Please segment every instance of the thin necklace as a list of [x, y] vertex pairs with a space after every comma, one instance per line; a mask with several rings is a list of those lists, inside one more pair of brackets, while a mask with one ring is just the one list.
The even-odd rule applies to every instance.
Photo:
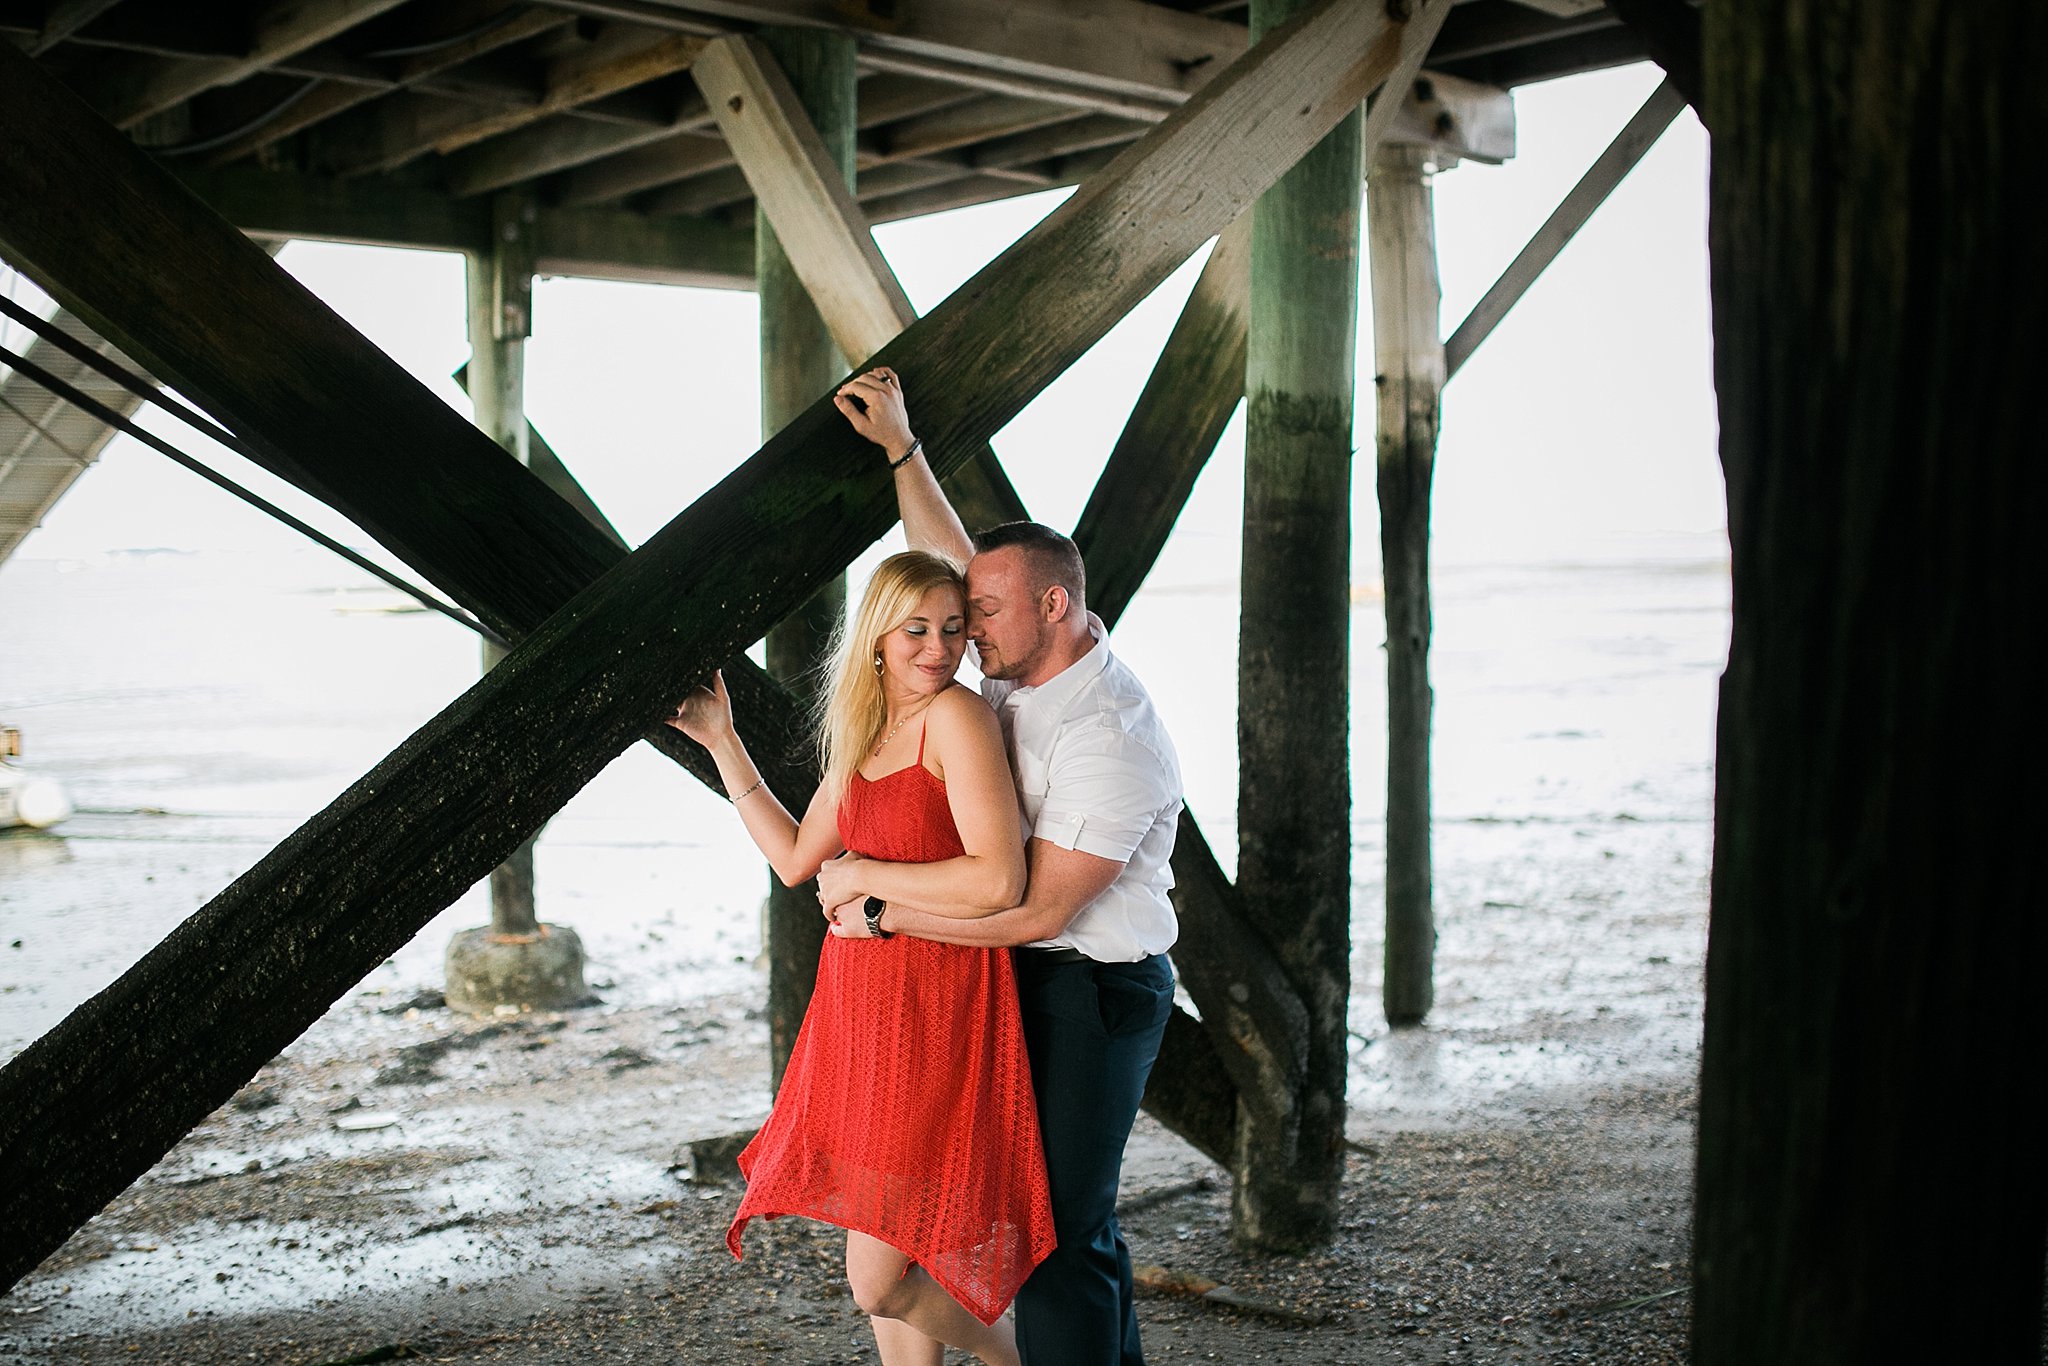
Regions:
[[877, 744], [871, 752], [871, 757], [878, 757], [883, 750], [911, 717], [922, 713], [925, 708], [921, 707], [914, 712], [906, 712], [889, 730]]

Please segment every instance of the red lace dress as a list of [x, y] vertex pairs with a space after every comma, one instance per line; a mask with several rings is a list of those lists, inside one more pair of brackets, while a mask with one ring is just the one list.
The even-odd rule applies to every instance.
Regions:
[[[1055, 1237], [1012, 964], [1007, 950], [952, 946], [900, 935], [885, 940], [826, 937], [813, 994], [769, 1118], [738, 1159], [749, 1184], [726, 1239], [737, 1258], [745, 1225], [755, 1216], [801, 1215], [871, 1235], [904, 1253], [981, 1321], [993, 1323], [1037, 1264], [1053, 1250]], [[839, 830], [847, 849], [894, 862], [935, 862], [964, 853], [941, 780], [924, 768], [921, 760], [872, 782], [855, 773], [838, 809]]]

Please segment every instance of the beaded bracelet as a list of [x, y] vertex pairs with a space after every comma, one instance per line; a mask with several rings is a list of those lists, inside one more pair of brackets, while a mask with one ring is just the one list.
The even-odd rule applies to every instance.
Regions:
[[759, 777], [753, 785], [729, 799], [734, 804], [748, 796], [765, 785], [765, 777]]

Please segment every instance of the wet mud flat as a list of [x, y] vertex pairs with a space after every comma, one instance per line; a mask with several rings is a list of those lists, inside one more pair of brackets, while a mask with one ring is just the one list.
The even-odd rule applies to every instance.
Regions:
[[[871, 1339], [844, 1286], [837, 1232], [795, 1219], [755, 1223], [739, 1264], [722, 1241], [740, 1194], [726, 1138], [751, 1131], [767, 1107], [766, 1033], [749, 996], [472, 1021], [425, 994], [363, 993], [336, 1009], [0, 1302], [0, 1362], [331, 1363], [410, 1359], [516, 1363], [875, 1360]], [[1151, 1359], [1277, 1362], [1683, 1361], [1694, 1094], [1688, 1067], [1664, 1067], [1490, 1104], [1405, 1116], [1395, 1105], [1354, 1113], [1336, 1244], [1304, 1258], [1244, 1255], [1228, 1242], [1228, 1186], [1218, 1169], [1147, 1119], [1139, 1122], [1123, 1184], [1124, 1226], [1146, 1280], [1141, 1309]], [[1555, 1048], [1601, 1048], [1606, 1020], [1547, 1024]], [[1396, 1075], [1422, 1036], [1406, 1034], [1362, 1045]]]

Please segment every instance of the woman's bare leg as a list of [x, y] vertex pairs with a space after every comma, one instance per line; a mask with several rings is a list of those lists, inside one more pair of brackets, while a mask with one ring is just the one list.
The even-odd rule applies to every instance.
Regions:
[[946, 1345], [929, 1337], [907, 1323], [897, 1319], [871, 1316], [870, 1320], [883, 1366], [942, 1366]]
[[1012, 1321], [1005, 1317], [992, 1326], [982, 1324], [900, 1251], [865, 1234], [848, 1231], [847, 1274], [856, 1301], [873, 1321], [884, 1366], [938, 1366], [946, 1344], [965, 1350], [990, 1366], [1020, 1366]]

